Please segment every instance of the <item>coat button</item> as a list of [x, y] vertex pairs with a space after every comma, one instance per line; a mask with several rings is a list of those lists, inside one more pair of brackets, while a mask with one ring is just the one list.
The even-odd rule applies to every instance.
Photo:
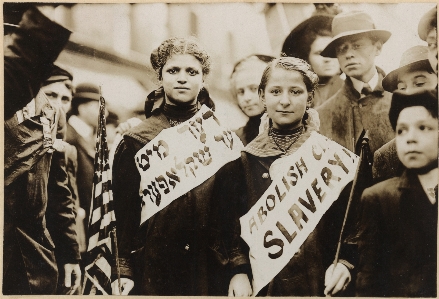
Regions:
[[186, 244], [185, 246], [185, 250], [188, 251], [189, 251], [190, 247], [189, 244]]
[[267, 173], [263, 173], [262, 176], [262, 178], [266, 179], [269, 178], [269, 174]]

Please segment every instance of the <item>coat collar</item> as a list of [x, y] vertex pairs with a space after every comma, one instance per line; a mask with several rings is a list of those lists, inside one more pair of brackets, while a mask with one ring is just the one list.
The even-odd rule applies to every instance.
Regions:
[[[403, 173], [400, 178], [399, 182], [398, 189], [400, 189], [402, 193], [406, 193], [411, 192], [414, 194], [417, 194], [417, 200], [422, 200], [422, 201], [430, 203], [430, 201], [418, 177], [415, 172], [408, 170], [410, 169], [405, 169]], [[437, 204], [437, 200], [435, 204], [436, 206]]]
[[[258, 157], [274, 157], [281, 156], [284, 154], [272, 140], [268, 134], [268, 127], [258, 136], [251, 142], [245, 147], [243, 151]], [[309, 137], [313, 131], [318, 131], [319, 125], [318, 113], [313, 109], [308, 109], [308, 119], [305, 125], [305, 131], [297, 140], [287, 151], [287, 155], [290, 155], [297, 151], [301, 146]]]
[[[159, 88], [151, 92], [147, 97], [145, 104], [145, 115], [147, 118], [153, 115], [155, 115], [162, 111], [163, 106], [165, 101], [164, 100], [165, 96], [163, 87], [161, 85]], [[200, 91], [197, 98], [198, 102], [200, 106], [204, 104], [215, 112], [215, 105], [210, 96], [207, 90], [203, 87]]]
[[[355, 89], [351, 78], [347, 76], [346, 80], [345, 81], [345, 92], [348, 98], [351, 99], [355, 99], [357, 100], [361, 98], [361, 96], [359, 92]], [[385, 72], [380, 68], [376, 67], [378, 75], [378, 82], [373, 91], [372, 94], [382, 96], [384, 93], [384, 89], [382, 85], [382, 81], [385, 76]]]
[[[168, 120], [163, 113], [164, 99], [164, 91], [162, 86], [149, 94], [145, 103], [145, 114], [147, 118], [141, 123], [139, 125], [132, 128], [124, 135], [124, 140], [130, 140], [127, 137], [134, 139], [144, 145], [153, 139], [163, 130], [171, 127]], [[211, 109], [214, 110], [215, 106], [206, 89], [202, 88], [198, 96], [198, 102], [200, 106], [204, 104]]]

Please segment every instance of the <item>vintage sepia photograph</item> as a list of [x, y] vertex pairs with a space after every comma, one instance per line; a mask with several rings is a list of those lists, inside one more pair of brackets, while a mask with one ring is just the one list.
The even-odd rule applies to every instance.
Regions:
[[438, 87], [437, 2], [352, 3], [232, 2], [65, 3], [49, 2], [3, 2], [4, 55], [3, 97], [4, 137], [2, 295], [120, 295], [169, 296], [398, 297], [437, 297], [438, 153]]

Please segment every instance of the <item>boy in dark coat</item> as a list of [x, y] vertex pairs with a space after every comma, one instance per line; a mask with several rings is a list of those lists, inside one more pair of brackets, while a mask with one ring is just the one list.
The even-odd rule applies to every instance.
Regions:
[[321, 121], [320, 133], [332, 139], [350, 150], [355, 151], [357, 143], [364, 131], [369, 131], [369, 143], [372, 153], [393, 138], [393, 132], [387, 117], [388, 110], [390, 106], [391, 94], [385, 91], [382, 86], [382, 80], [385, 75], [382, 70], [375, 66], [375, 57], [380, 55], [383, 44], [389, 39], [391, 32], [384, 30], [376, 29], [372, 18], [364, 12], [348, 12], [335, 15], [332, 24], [333, 39], [320, 54], [325, 57], [338, 58], [341, 70], [345, 73], [347, 77], [344, 84], [339, 91], [317, 108]]
[[410, 297], [437, 297], [437, 215], [438, 149], [438, 102], [436, 92], [425, 91], [420, 93], [409, 95], [397, 94], [393, 95], [389, 118], [396, 135], [396, 146], [398, 157], [405, 167], [403, 174], [399, 177], [392, 178], [366, 189], [362, 196], [362, 205], [359, 230], [359, 261], [356, 285], [357, 296]]

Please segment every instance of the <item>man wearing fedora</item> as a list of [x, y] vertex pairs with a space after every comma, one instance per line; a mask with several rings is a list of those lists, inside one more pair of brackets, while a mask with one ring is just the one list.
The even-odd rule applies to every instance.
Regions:
[[[84, 228], [85, 232], [78, 232], [78, 237], [81, 241], [85, 239], [92, 194], [92, 189], [94, 169], [94, 164], [96, 137], [96, 132], [98, 124], [99, 110], [100, 91], [97, 85], [90, 83], [81, 83], [76, 86], [70, 112], [70, 117], [68, 120], [66, 142], [76, 147], [77, 151], [77, 159], [78, 163], [76, 184], [78, 188], [78, 195], [80, 207], [78, 211], [78, 218], [82, 218]], [[86, 251], [86, 248], [81, 249]]]
[[[425, 90], [434, 90], [437, 86], [437, 76], [430, 65], [429, 58], [429, 49], [425, 46], [416, 46], [409, 49], [403, 53], [399, 67], [388, 74], [383, 80], [383, 86], [386, 91], [392, 92], [397, 92], [407, 94], [413, 94]], [[380, 148], [374, 153], [372, 172], [375, 183], [400, 175], [404, 169], [403, 165], [397, 157], [395, 139], [393, 139]]]
[[391, 32], [384, 30], [376, 29], [373, 21], [367, 13], [357, 11], [342, 13], [334, 17], [332, 24], [332, 40], [320, 55], [327, 57], [338, 57], [341, 69], [347, 77], [342, 88], [322, 105], [317, 108], [321, 121], [320, 133], [332, 139], [343, 146], [358, 153], [358, 141], [365, 131], [369, 130], [369, 144], [372, 152], [393, 138], [393, 132], [387, 115], [390, 105], [391, 95], [382, 88], [383, 71], [375, 66], [375, 57], [380, 55], [383, 44], [389, 39]]
[[437, 6], [427, 12], [421, 19], [418, 25], [418, 33], [421, 39], [427, 42], [429, 51], [428, 58], [432, 68], [433, 68], [437, 75], [438, 71], [438, 59], [437, 38]]

